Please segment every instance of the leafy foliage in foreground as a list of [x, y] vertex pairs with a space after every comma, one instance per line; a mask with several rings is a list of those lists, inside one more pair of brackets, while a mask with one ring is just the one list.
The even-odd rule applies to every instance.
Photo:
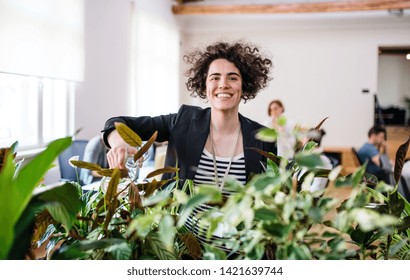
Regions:
[[[104, 169], [95, 164], [78, 161], [71, 162], [78, 167], [94, 170], [109, 178], [99, 190], [85, 192], [74, 182], [52, 188], [36, 187], [42, 177], [58, 154], [72, 143], [70, 138], [54, 141], [40, 156], [20, 170], [13, 160], [13, 149], [6, 152], [0, 175], [2, 199], [0, 217], [5, 230], [1, 230], [1, 259], [36, 258], [31, 253], [33, 248], [46, 243], [46, 258], [55, 259], [233, 259], [409, 259], [410, 206], [397, 191], [397, 186], [389, 186], [365, 173], [365, 165], [359, 168], [352, 174], [342, 177], [339, 166], [332, 171], [321, 168], [321, 159], [314, 150], [316, 144], [312, 141], [299, 146], [294, 161], [288, 161], [267, 151], [253, 150], [262, 154], [268, 158], [266, 173], [255, 175], [245, 186], [233, 180], [224, 184], [233, 194], [226, 199], [215, 186], [193, 186], [192, 181], [179, 181], [177, 167], [167, 167], [150, 173], [143, 183], [135, 183], [128, 179], [128, 170]], [[201, 204], [210, 204], [214, 206], [211, 210], [196, 215], [199, 226], [209, 238], [223, 224], [225, 240], [200, 243], [196, 236], [189, 231], [185, 224], [188, 218], [194, 216], [193, 210]], [[124, 125], [117, 123], [117, 129], [130, 145], [139, 146], [141, 152], [136, 154], [135, 159], [143, 155], [155, 140], [156, 134], [143, 145], [141, 139]], [[399, 148], [396, 158], [395, 180], [399, 180], [409, 140]], [[268, 141], [273, 141], [277, 134], [273, 131], [261, 131], [259, 136]], [[312, 192], [312, 186], [319, 180], [327, 180], [327, 188]], [[163, 173], [171, 173], [175, 175], [171, 180], [156, 180], [152, 178]], [[6, 215], [11, 209], [16, 210], [13, 215]], [[221, 245], [228, 250], [220, 250]]]

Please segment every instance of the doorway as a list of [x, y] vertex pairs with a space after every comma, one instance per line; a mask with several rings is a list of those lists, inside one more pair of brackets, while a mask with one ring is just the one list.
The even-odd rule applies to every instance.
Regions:
[[378, 68], [378, 89], [377, 96], [381, 107], [383, 111], [383, 116], [386, 125], [408, 125], [408, 121], [410, 117], [410, 46], [383, 46], [379, 47]]

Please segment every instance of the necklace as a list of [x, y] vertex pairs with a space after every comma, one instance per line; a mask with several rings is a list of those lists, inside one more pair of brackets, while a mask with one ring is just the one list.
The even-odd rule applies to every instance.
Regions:
[[211, 126], [209, 135], [210, 137], [211, 146], [213, 159], [214, 170], [215, 182], [219, 189], [222, 190], [224, 186], [225, 182], [230, 170], [231, 166], [239, 140], [241, 133], [241, 128], [239, 125], [238, 134], [236, 140], [235, 145], [233, 149], [231, 157], [224, 175], [222, 179], [221, 185], [219, 182], [216, 160], [216, 150], [213, 139], [212, 130], [212, 126]]

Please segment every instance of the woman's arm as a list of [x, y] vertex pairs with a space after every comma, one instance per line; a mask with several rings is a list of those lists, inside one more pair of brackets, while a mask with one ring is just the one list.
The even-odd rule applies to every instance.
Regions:
[[170, 114], [168, 115], [164, 115], [153, 117], [144, 116], [142, 117], [118, 117], [110, 118], [105, 124], [102, 136], [106, 146], [110, 148], [109, 152], [107, 154], [107, 160], [110, 168], [125, 168], [125, 161], [127, 144], [126, 143], [115, 128], [115, 123], [123, 123], [139, 135], [143, 141], [148, 140], [156, 130], [158, 132], [157, 141], [159, 142], [168, 141], [170, 131], [175, 122], [177, 114]]

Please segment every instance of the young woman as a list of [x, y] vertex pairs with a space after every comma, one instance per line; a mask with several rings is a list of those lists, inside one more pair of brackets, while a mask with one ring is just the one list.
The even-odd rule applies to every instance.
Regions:
[[274, 100], [269, 103], [268, 110], [269, 120], [265, 121], [264, 125], [270, 128], [274, 128], [278, 132], [277, 147], [277, 155], [284, 157], [287, 159], [292, 159], [294, 155], [294, 151], [296, 143], [296, 139], [295, 134], [296, 130], [298, 129], [296, 125], [293, 121], [288, 119], [284, 114], [285, 109], [283, 103], [279, 100]]
[[[262, 162], [266, 162], [265, 158], [256, 152], [246, 148], [253, 147], [266, 151], [276, 153], [276, 147], [274, 143], [265, 143], [255, 139], [255, 134], [263, 126], [241, 115], [238, 111], [241, 100], [246, 101], [254, 98], [259, 91], [265, 87], [270, 79], [268, 75], [272, 64], [271, 60], [263, 57], [254, 45], [241, 42], [230, 43], [218, 42], [208, 46], [203, 50], [196, 50], [186, 55], [183, 60], [192, 66], [187, 72], [188, 80], [186, 85], [192, 96], [197, 96], [210, 102], [210, 108], [203, 109], [198, 107], [182, 105], [178, 113], [151, 117], [115, 117], [108, 120], [103, 131], [103, 138], [107, 146], [111, 148], [107, 155], [108, 161], [111, 168], [117, 167], [124, 168], [124, 162], [126, 150], [126, 144], [114, 128], [114, 122], [124, 123], [137, 133], [143, 140], [147, 140], [154, 132], [158, 131], [157, 142], [168, 141], [168, 147], [165, 162], [166, 166], [178, 166], [180, 179], [192, 179], [196, 183], [212, 183], [223, 189], [225, 177], [232, 176], [246, 184], [251, 174], [263, 172]], [[165, 178], [170, 178], [174, 174], [166, 174]]]
[[[209, 46], [204, 50], [197, 50], [185, 56], [185, 61], [193, 66], [187, 72], [188, 80], [186, 85], [192, 96], [198, 96], [209, 101], [210, 108], [202, 109], [198, 107], [183, 105], [176, 114], [163, 115], [155, 117], [116, 117], [108, 120], [103, 131], [103, 137], [107, 146], [112, 147], [107, 156], [110, 167], [117, 167], [124, 168], [124, 162], [126, 150], [126, 144], [114, 128], [115, 121], [124, 123], [136, 132], [143, 140], [147, 140], [154, 132], [158, 131], [157, 142], [168, 141], [168, 147], [164, 166], [179, 166], [179, 178], [193, 180], [195, 185], [205, 184], [214, 185], [220, 189], [225, 197], [229, 196], [230, 192], [224, 188], [226, 178], [232, 177], [245, 184], [252, 174], [263, 172], [262, 162], [266, 162], [266, 158], [248, 148], [253, 147], [276, 154], [276, 144], [258, 141], [255, 137], [256, 132], [264, 126], [241, 115], [238, 111], [241, 100], [246, 101], [255, 97], [258, 91], [265, 87], [270, 79], [268, 75], [272, 64], [270, 60], [261, 56], [257, 48], [250, 44], [219, 42]], [[208, 226], [202, 225], [200, 213], [212, 209], [210, 205], [202, 204], [195, 208], [186, 222], [186, 226], [198, 239], [203, 244], [211, 242], [217, 242], [217, 246], [231, 255], [236, 253], [225, 246], [224, 239], [227, 232], [235, 229], [226, 228], [220, 223], [209, 241], [203, 231]], [[165, 174], [162, 179], [171, 178], [174, 174]]]

